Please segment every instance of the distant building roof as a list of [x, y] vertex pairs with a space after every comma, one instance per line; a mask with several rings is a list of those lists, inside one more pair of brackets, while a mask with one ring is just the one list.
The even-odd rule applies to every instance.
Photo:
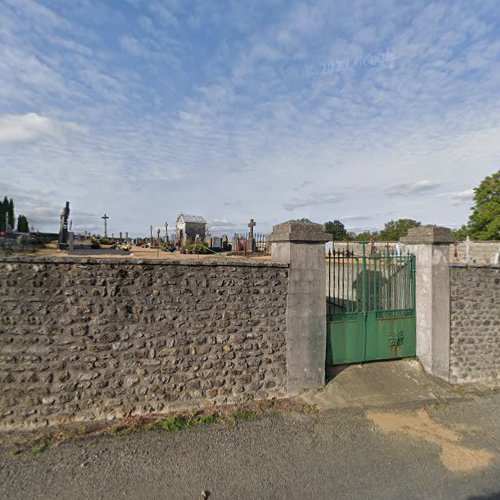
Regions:
[[201, 216], [195, 215], [190, 215], [181, 213], [178, 217], [177, 219], [177, 223], [181, 222], [190, 223], [188, 222], [195, 223], [201, 223], [206, 224], [206, 220]]

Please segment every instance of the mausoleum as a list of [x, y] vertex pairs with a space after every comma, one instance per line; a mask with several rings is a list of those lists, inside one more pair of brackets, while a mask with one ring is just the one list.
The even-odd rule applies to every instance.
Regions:
[[182, 246], [187, 242], [193, 242], [198, 239], [204, 242], [206, 235], [206, 229], [207, 225], [206, 221], [202, 216], [194, 215], [189, 215], [181, 213], [177, 218], [176, 223], [176, 239]]

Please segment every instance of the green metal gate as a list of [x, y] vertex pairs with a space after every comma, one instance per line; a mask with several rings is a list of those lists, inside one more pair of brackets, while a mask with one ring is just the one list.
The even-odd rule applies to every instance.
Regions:
[[388, 249], [381, 253], [367, 256], [364, 243], [362, 255], [355, 255], [348, 250], [337, 250], [329, 251], [327, 262], [327, 365], [362, 362], [415, 356], [415, 257], [411, 255], [399, 255]]

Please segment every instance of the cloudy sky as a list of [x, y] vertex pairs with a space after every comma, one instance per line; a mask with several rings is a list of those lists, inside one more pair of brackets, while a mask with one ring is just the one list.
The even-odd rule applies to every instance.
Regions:
[[39, 230], [56, 230], [59, 214], [66, 200], [71, 202], [73, 225], [77, 230], [100, 230], [102, 213], [109, 214], [109, 232], [147, 233], [150, 225], [173, 224], [179, 212], [204, 215], [215, 233], [243, 231], [250, 216], [257, 220], [256, 231], [268, 231], [276, 223], [303, 216], [319, 223], [338, 218], [350, 229], [377, 228], [390, 219], [409, 217], [425, 222], [457, 227], [467, 220], [473, 187], [500, 167], [500, 9], [497, 0], [446, 0], [437, 2], [388, 0], [297, 0], [231, 1], [141, 0], [0, 0], [0, 195], [13, 197], [17, 207]]

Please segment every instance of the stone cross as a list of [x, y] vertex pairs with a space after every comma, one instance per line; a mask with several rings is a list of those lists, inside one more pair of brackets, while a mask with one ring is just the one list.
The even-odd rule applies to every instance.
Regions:
[[250, 230], [248, 243], [249, 251], [254, 251], [254, 228], [256, 224], [256, 223], [253, 218], [251, 218], [249, 223], [248, 226]]
[[100, 217], [103, 219], [104, 223], [104, 238], [107, 238], [107, 221], [109, 218], [105, 213], [104, 216]]

